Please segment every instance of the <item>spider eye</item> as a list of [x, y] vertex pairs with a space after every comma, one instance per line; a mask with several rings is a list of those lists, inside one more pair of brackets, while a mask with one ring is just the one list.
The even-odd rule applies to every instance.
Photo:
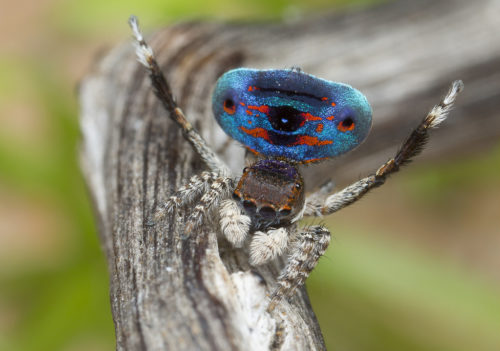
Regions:
[[244, 208], [251, 213], [255, 213], [255, 212], [257, 208], [256, 203], [250, 200], [244, 200], [243, 203], [242, 202]]
[[271, 218], [275, 216], [276, 216], [276, 211], [270, 206], [264, 206], [259, 209], [259, 215], [265, 217]]
[[302, 187], [300, 183], [296, 183], [295, 186], [296, 189], [301, 189], [301, 187]]
[[233, 99], [229, 98], [225, 100], [224, 99], [223, 107], [225, 112], [231, 115], [235, 113], [236, 109], [236, 105]]

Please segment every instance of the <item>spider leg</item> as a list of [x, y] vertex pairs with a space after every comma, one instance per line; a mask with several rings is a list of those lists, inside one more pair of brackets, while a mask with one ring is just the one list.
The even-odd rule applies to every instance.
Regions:
[[188, 218], [185, 230], [185, 238], [189, 237], [193, 230], [201, 226], [203, 222], [203, 218], [207, 216], [209, 212], [212, 208], [217, 206], [219, 202], [222, 198], [227, 197], [234, 187], [233, 179], [229, 177], [219, 177], [214, 180], [210, 186], [210, 190], [205, 193], [204, 194], [199, 201]]
[[314, 204], [319, 204], [324, 202], [325, 200], [331, 193], [335, 187], [335, 182], [331, 179], [329, 179], [329, 180], [322, 185], [321, 185], [319, 189], [313, 193], [309, 194], [306, 199], [309, 203]]
[[279, 276], [277, 282], [277, 287], [271, 296], [271, 300], [267, 310], [271, 312], [281, 300], [292, 295], [297, 287], [301, 286], [315, 267], [319, 259], [325, 252], [330, 242], [330, 233], [324, 226], [311, 226], [302, 229], [295, 239], [290, 251], [288, 262], [284, 269]]
[[154, 56], [153, 50], [146, 42], [139, 28], [137, 19], [134, 15], [129, 18], [129, 24], [137, 42], [136, 52], [139, 62], [145, 66], [149, 72], [154, 91], [168, 113], [171, 119], [180, 127], [183, 132], [184, 136], [197, 152], [203, 160], [212, 171], [222, 175], [230, 175], [230, 171], [228, 167], [209, 147], [206, 142], [186, 119], [182, 111], [177, 104], [174, 98], [169, 84], [161, 70]]
[[236, 201], [232, 199], [228, 199], [223, 201], [222, 202], [219, 210], [220, 220], [220, 226], [223, 233], [227, 240], [235, 247], [242, 247], [247, 236], [250, 230], [251, 221], [250, 217], [243, 213], [242, 210]]
[[436, 128], [439, 124], [445, 120], [458, 94], [463, 88], [463, 82], [454, 80], [448, 92], [441, 102], [432, 109], [405, 141], [394, 157], [381, 166], [375, 173], [352, 184], [339, 192], [328, 197], [323, 201], [319, 201], [319, 196], [309, 197], [306, 201], [306, 209], [304, 213], [305, 216], [321, 216], [331, 214], [353, 203], [359, 199], [370, 190], [383, 184], [390, 174], [399, 171], [400, 167], [408, 163], [417, 155], [422, 151], [427, 142], [430, 129]]
[[171, 214], [178, 208], [192, 203], [201, 196], [204, 192], [208, 190], [211, 184], [219, 177], [217, 173], [204, 171], [199, 175], [195, 175], [191, 177], [188, 183], [180, 187], [179, 189], [174, 195], [170, 196], [168, 200], [160, 205], [155, 212], [152, 220], [148, 221], [148, 225], [154, 225], [154, 223], [163, 219], [167, 214]]
[[296, 231], [296, 225], [294, 225], [288, 229], [284, 227], [268, 229], [267, 232], [258, 231], [254, 233], [250, 246], [250, 264], [255, 266], [264, 264], [278, 256], [284, 253], [288, 246], [291, 236], [293, 236]]

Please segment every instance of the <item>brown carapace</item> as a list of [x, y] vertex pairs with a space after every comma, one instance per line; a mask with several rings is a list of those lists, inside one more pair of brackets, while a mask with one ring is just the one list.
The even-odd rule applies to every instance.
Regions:
[[299, 214], [303, 208], [305, 199], [304, 194], [304, 183], [301, 175], [294, 165], [281, 160], [265, 159], [256, 162], [250, 166], [245, 168], [238, 184], [233, 193], [233, 198], [240, 201], [247, 214], [252, 218], [255, 229], [259, 229], [278, 224], [290, 224]]

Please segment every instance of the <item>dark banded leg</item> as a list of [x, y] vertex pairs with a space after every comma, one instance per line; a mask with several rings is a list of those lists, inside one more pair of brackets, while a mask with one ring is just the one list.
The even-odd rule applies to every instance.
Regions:
[[174, 98], [169, 84], [161, 70], [154, 56], [153, 50], [146, 42], [139, 28], [137, 19], [134, 15], [129, 18], [129, 23], [132, 29], [137, 42], [136, 53], [139, 61], [148, 69], [154, 91], [157, 96], [167, 111], [171, 119], [182, 129], [184, 136], [197, 152], [203, 160], [212, 171], [224, 176], [230, 176], [230, 171], [228, 167], [209, 147], [205, 141], [186, 119], [182, 111], [178, 106]]
[[433, 108], [413, 132], [409, 136], [398, 151], [396, 155], [383, 165], [373, 174], [356, 182], [337, 193], [328, 197], [323, 201], [319, 201], [321, 190], [309, 196], [306, 201], [306, 209], [303, 216], [322, 216], [331, 214], [353, 203], [359, 199], [370, 190], [383, 184], [388, 176], [399, 171], [400, 167], [408, 163], [417, 155], [422, 151], [428, 140], [430, 130], [436, 127], [445, 120], [457, 96], [463, 90], [463, 83], [460, 81], [455, 81], [446, 95], [440, 103]]
[[311, 226], [302, 229], [298, 234], [295, 241], [290, 249], [288, 261], [284, 269], [277, 280], [277, 287], [271, 296], [271, 300], [267, 311], [272, 311], [281, 300], [292, 295], [297, 287], [301, 286], [315, 267], [320, 257], [324, 254], [330, 243], [330, 233], [325, 227], [319, 226]]

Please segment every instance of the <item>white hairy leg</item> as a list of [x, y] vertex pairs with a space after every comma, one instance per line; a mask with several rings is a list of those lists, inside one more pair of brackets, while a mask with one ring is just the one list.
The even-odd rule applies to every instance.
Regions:
[[218, 178], [217, 174], [213, 172], [203, 172], [199, 175], [195, 175], [191, 177], [188, 183], [180, 187], [178, 191], [173, 195], [164, 203], [159, 206], [153, 217], [153, 224], [164, 218], [167, 214], [170, 215], [178, 208], [192, 203], [197, 200], [201, 195], [207, 191], [214, 180]]
[[221, 200], [227, 198], [234, 187], [233, 180], [232, 178], [224, 177], [220, 177], [215, 179], [210, 186], [210, 190], [205, 193], [201, 198], [198, 204], [194, 207], [193, 211], [188, 218], [185, 230], [185, 237], [189, 237], [192, 231], [202, 225], [204, 218], [207, 218], [211, 209], [217, 207]]

